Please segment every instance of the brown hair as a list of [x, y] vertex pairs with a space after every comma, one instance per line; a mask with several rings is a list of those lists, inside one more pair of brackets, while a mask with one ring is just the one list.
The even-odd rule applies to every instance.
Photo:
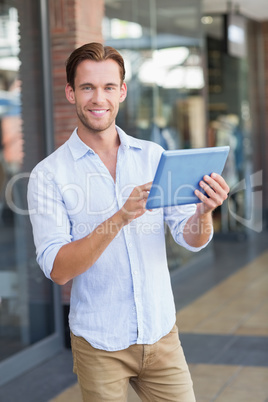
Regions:
[[125, 72], [124, 61], [122, 57], [117, 50], [112, 47], [108, 46], [104, 46], [101, 44], [96, 42], [92, 42], [84, 45], [74, 50], [69, 57], [66, 62], [66, 69], [67, 81], [74, 90], [74, 83], [77, 66], [84, 60], [92, 60], [97, 62], [106, 60], [111, 59], [115, 61], [119, 66], [120, 73], [121, 83], [123, 83], [125, 76]]

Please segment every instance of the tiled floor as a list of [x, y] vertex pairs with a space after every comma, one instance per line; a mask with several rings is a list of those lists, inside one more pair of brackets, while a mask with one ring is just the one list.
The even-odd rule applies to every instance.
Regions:
[[177, 323], [181, 333], [186, 332], [212, 334], [231, 334], [268, 336], [268, 332], [268, 260], [268, 251], [249, 264], [219, 284], [189, 305], [178, 312], [177, 317]]
[[[177, 314], [177, 323], [179, 327], [182, 342], [192, 375], [197, 402], [268, 402], [268, 251], [265, 251], [248, 263], [217, 283], [198, 297], [189, 304], [179, 310]], [[77, 383], [50, 401], [57, 402], [78, 402], [82, 401], [78, 386]], [[128, 402], [136, 402], [141, 401], [130, 387]]]
[[[190, 369], [192, 376], [197, 402], [263, 402], [267, 401], [268, 395], [267, 387], [268, 379], [268, 368], [250, 367], [218, 365], [190, 365]], [[75, 384], [55, 398], [50, 402], [82, 402], [82, 400], [78, 384]], [[128, 397], [128, 402], [140, 402], [141, 400], [130, 387]]]
[[252, 367], [212, 365], [196, 365], [191, 367], [191, 371], [197, 400], [197, 402], [210, 402], [214, 401], [219, 402], [262, 402], [267, 401], [268, 395], [267, 385], [268, 379], [268, 368], [258, 367]]

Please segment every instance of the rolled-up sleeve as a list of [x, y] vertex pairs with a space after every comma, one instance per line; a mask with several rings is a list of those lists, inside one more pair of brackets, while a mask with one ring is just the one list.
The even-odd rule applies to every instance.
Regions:
[[210, 236], [208, 242], [200, 247], [194, 247], [189, 245], [185, 240], [183, 235], [183, 231], [186, 224], [189, 218], [195, 214], [196, 210], [196, 204], [190, 204], [186, 205], [171, 207], [164, 208], [164, 218], [170, 229], [172, 235], [176, 243], [189, 250], [193, 252], [197, 252], [201, 250], [207, 246], [211, 240], [213, 236], [213, 228], [212, 226]]
[[29, 214], [33, 230], [33, 236], [36, 249], [37, 261], [47, 278], [51, 279], [51, 273], [56, 255], [62, 246], [72, 241], [72, 237], [70, 233], [70, 222], [67, 211], [65, 207], [64, 202], [58, 187], [52, 178], [52, 173], [37, 168], [32, 171], [29, 181], [27, 194]]

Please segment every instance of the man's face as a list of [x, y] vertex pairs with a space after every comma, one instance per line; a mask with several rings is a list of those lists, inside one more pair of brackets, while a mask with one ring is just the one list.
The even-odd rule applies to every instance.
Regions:
[[70, 103], [75, 104], [78, 117], [80, 121], [79, 124], [91, 132], [103, 132], [115, 124], [115, 119], [119, 109], [119, 104], [125, 99], [127, 91], [126, 84], [121, 84], [119, 69], [118, 64], [113, 60], [108, 60], [100, 62], [85, 60], [78, 65], [75, 77], [75, 89], [71, 88], [68, 83], [66, 87], [66, 96]]

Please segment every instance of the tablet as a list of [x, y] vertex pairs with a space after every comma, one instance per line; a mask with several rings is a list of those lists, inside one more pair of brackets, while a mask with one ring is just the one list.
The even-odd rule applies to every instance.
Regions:
[[222, 173], [230, 148], [229, 146], [216, 147], [180, 150], [164, 151], [161, 156], [147, 201], [146, 208], [151, 209], [170, 206], [181, 205], [201, 202], [194, 192], [197, 189], [204, 193], [199, 184], [204, 175], [209, 175], [214, 172], [220, 174]]

